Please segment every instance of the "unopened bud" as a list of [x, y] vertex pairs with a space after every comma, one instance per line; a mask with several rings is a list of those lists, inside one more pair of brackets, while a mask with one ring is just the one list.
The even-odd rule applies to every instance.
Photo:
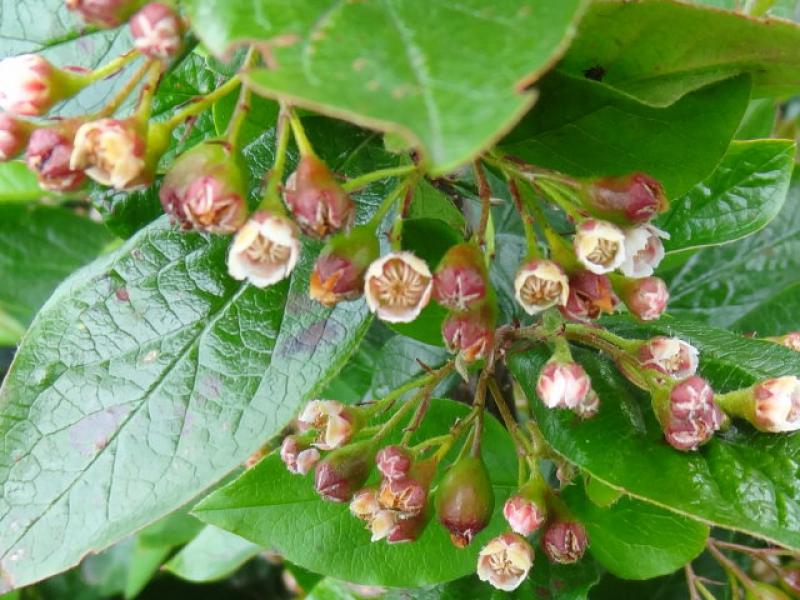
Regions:
[[569, 281], [562, 268], [555, 262], [543, 259], [534, 259], [522, 265], [517, 274], [514, 283], [516, 300], [528, 314], [533, 315], [556, 305], [561, 306], [566, 305], [569, 297]]
[[611, 283], [607, 275], [600, 275], [584, 270], [573, 274], [569, 280], [569, 296], [565, 305], [558, 308], [565, 318], [578, 321], [588, 321], [596, 319], [603, 313], [611, 314], [615, 311], [619, 301], [613, 290]]
[[480, 580], [487, 582], [497, 589], [509, 592], [517, 589], [527, 577], [533, 565], [534, 559], [534, 552], [529, 542], [519, 535], [512, 533], [505, 533], [491, 540], [479, 553], [477, 571]]
[[73, 85], [74, 75], [56, 68], [42, 56], [35, 54], [25, 54], [3, 59], [0, 63], [0, 108], [10, 113], [28, 116], [37, 116], [45, 114], [54, 104], [73, 95], [79, 89]]
[[412, 478], [404, 478], [393, 480], [383, 480], [379, 490], [379, 502], [382, 508], [400, 513], [405, 517], [419, 515], [424, 509], [427, 502], [427, 487]]
[[418, 316], [430, 300], [432, 289], [432, 274], [424, 261], [411, 253], [403, 251], [390, 253], [374, 261], [367, 270], [365, 277], [365, 297], [368, 308], [380, 319], [388, 322], [397, 323], [411, 322]]
[[574, 409], [581, 404], [591, 389], [591, 381], [588, 375], [580, 364], [573, 362], [562, 362], [558, 360], [551, 360], [545, 365], [540, 373], [536, 388], [537, 394], [547, 408], [561, 408]]
[[588, 545], [588, 541], [584, 527], [580, 523], [573, 521], [563, 521], [559, 520], [552, 523], [548, 526], [542, 537], [542, 548], [550, 561], [559, 564], [573, 564], [582, 558]]
[[366, 440], [334, 450], [315, 466], [315, 488], [324, 500], [336, 502], [348, 502], [357, 490], [362, 487], [368, 476], [374, 459], [375, 451], [371, 440]]
[[341, 447], [348, 443], [361, 426], [362, 419], [356, 409], [344, 405], [338, 401], [322, 400], [312, 400], [305, 407], [298, 418], [302, 430], [315, 429], [317, 433], [317, 438], [314, 442], [315, 446], [323, 450], [330, 450]]
[[442, 324], [442, 333], [445, 344], [448, 350], [453, 353], [457, 353], [465, 363], [470, 363], [487, 358], [493, 349], [495, 321], [492, 310], [488, 306], [484, 306], [465, 313], [451, 313]]
[[611, 272], [620, 267], [626, 257], [625, 234], [620, 228], [610, 222], [591, 219], [580, 223], [577, 228], [573, 244], [577, 259], [591, 272], [597, 274], [603, 274]]
[[665, 282], [657, 277], [646, 277], [642, 279], [623, 280], [617, 287], [621, 298], [632, 314], [642, 321], [656, 320], [662, 315], [668, 305], [669, 293]]
[[145, 135], [136, 119], [119, 120], [115, 119], [102, 119], [84, 124], [77, 131], [74, 142], [74, 147], [70, 162], [71, 170], [85, 170], [87, 175], [102, 185], [111, 186], [119, 190], [147, 184], [152, 180], [153, 173], [148, 171], [146, 163], [146, 144]]
[[639, 349], [639, 360], [644, 367], [652, 369], [680, 380], [695, 374], [698, 366], [698, 350], [688, 343], [676, 338], [657, 336], [650, 340]]
[[284, 190], [284, 200], [304, 233], [320, 238], [350, 227], [355, 219], [355, 205], [349, 196], [336, 181], [327, 165], [314, 155], [306, 155], [301, 158], [296, 171], [288, 178]]
[[108, 28], [117, 27], [126, 21], [143, 2], [139, 0], [66, 0], [66, 5], [69, 10], [76, 12], [82, 17], [85, 22], [99, 27]]
[[486, 527], [490, 519], [494, 506], [494, 495], [489, 476], [483, 461], [478, 457], [464, 456], [449, 468], [440, 483], [437, 491], [435, 505], [438, 518], [441, 524], [449, 530], [452, 542], [458, 547], [466, 547], [476, 535]]
[[390, 544], [396, 544], [416, 541], [419, 537], [424, 529], [426, 522], [424, 513], [421, 513], [414, 517], [400, 519], [396, 521], [394, 525], [389, 532], [385, 539]]
[[310, 280], [309, 296], [327, 307], [331, 307], [343, 301], [356, 299], [363, 294], [366, 268], [379, 256], [379, 244], [374, 231], [369, 226], [358, 226], [350, 232], [337, 234], [330, 239], [316, 261]]
[[626, 230], [625, 235], [625, 249], [626, 253], [624, 262], [620, 266], [620, 272], [629, 277], [638, 278], [651, 276], [663, 259], [665, 255], [662, 239], [669, 239], [669, 234], [649, 224], [645, 224]]
[[651, 220], [654, 216], [668, 209], [668, 202], [662, 187], [658, 181], [643, 173], [635, 173], [626, 176], [608, 177], [597, 179], [589, 183], [585, 190], [583, 198], [588, 207], [599, 216], [621, 223], [641, 223]]
[[17, 119], [5, 113], [0, 113], [0, 162], [9, 160], [20, 154], [25, 148], [34, 129], [33, 125], [24, 121]]
[[145, 56], [166, 62], [174, 58], [181, 48], [184, 28], [180, 17], [174, 9], [164, 4], [157, 2], [153, 2], [146, 5], [133, 16], [130, 21], [130, 28], [135, 47]]
[[795, 332], [791, 332], [781, 336], [769, 337], [765, 338], [766, 340], [783, 345], [784, 346], [793, 350], [800, 352], [800, 330]]
[[387, 480], [397, 480], [405, 478], [408, 474], [412, 464], [412, 458], [408, 450], [399, 445], [391, 445], [383, 448], [379, 451], [376, 457], [376, 463], [379, 471]]
[[434, 275], [433, 296], [438, 303], [452, 311], [466, 311], [476, 307], [482, 303], [487, 294], [487, 274], [483, 256], [476, 244], [467, 242], [453, 246], [449, 249], [441, 260]]
[[320, 454], [318, 450], [312, 447], [297, 436], [291, 435], [285, 438], [280, 449], [280, 456], [287, 468], [291, 473], [303, 475], [307, 474], [320, 459]]
[[76, 128], [73, 123], [67, 123], [59, 127], [37, 129], [31, 135], [26, 152], [26, 162], [30, 170], [36, 173], [39, 184], [43, 189], [60, 192], [74, 191], [80, 188], [86, 179], [83, 171], [71, 169], [70, 162], [73, 149], [73, 139]]
[[759, 383], [753, 387], [752, 394], [754, 402], [754, 415], [753, 424], [761, 430], [769, 432], [788, 432], [800, 429], [800, 379], [795, 376], [785, 376], [764, 381]]
[[682, 451], [694, 451], [709, 440], [722, 425], [723, 413], [715, 402], [713, 390], [704, 378], [694, 375], [675, 385], [670, 391], [668, 404], [657, 411], [667, 442], [675, 448]]
[[287, 218], [264, 211], [256, 211], [236, 234], [228, 256], [228, 273], [235, 279], [241, 281], [246, 280], [256, 287], [262, 288], [276, 283], [288, 277], [295, 267], [300, 256], [301, 246], [297, 229], [293, 222]]
[[545, 522], [547, 515], [547, 509], [539, 482], [532, 481], [523, 486], [518, 493], [509, 497], [504, 505], [503, 514], [510, 527], [515, 533], [527, 537], [539, 529]]

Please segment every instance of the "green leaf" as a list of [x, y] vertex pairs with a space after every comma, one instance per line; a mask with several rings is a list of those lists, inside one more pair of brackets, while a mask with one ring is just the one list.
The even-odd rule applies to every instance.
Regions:
[[165, 565], [165, 569], [180, 578], [199, 583], [213, 581], [225, 578], [235, 571], [246, 562], [257, 555], [262, 550], [260, 546], [222, 529], [208, 525], [201, 531], [199, 535], [188, 544]]
[[573, 513], [585, 525], [590, 542], [589, 551], [609, 572], [626, 579], [647, 579], [671, 573], [697, 557], [704, 549], [709, 533], [708, 527], [698, 522], [644, 502], [625, 496], [609, 507], [600, 507], [593, 503], [579, 486], [570, 486], [564, 490], [563, 496]]
[[665, 249], [671, 253], [712, 245], [718, 245], [745, 237], [764, 227], [778, 214], [786, 199], [794, 165], [795, 144], [788, 140], [734, 141], [720, 163], [710, 177], [694, 187], [684, 197], [672, 202], [670, 211], [656, 222], [659, 227], [670, 233], [670, 239], [665, 241]]
[[93, 260], [112, 239], [102, 225], [95, 223], [68, 210], [56, 207], [0, 203], [0, 282], [0, 311], [12, 325], [6, 330], [9, 339], [14, 330], [13, 322], [24, 328], [28, 325], [36, 312], [60, 282], [76, 269]]
[[463, 232], [465, 227], [465, 220], [463, 215], [453, 202], [451, 198], [436, 188], [427, 180], [423, 179], [416, 186], [412, 201], [405, 216], [410, 219], [438, 219], [444, 222], [454, 230]]
[[770, 98], [752, 99], [748, 107], [736, 133], [735, 138], [740, 140], [757, 139], [763, 139], [771, 137], [777, 121], [778, 114], [778, 107], [776, 101]]
[[432, 368], [440, 367], [451, 355], [440, 345], [430, 345], [405, 336], [395, 336], [383, 345], [376, 357], [371, 387], [375, 397], [382, 397], [402, 384], [423, 374], [424, 370], [420, 362]]
[[144, 543], [138, 538], [131, 556], [125, 583], [124, 598], [128, 600], [136, 597], [147, 585], [158, 571], [163, 562], [171, 552], [171, 546], [152, 546]]
[[800, 296], [797, 292], [800, 280], [800, 174], [796, 171], [782, 212], [767, 227], [746, 239], [723, 247], [704, 249], [693, 256], [671, 277], [670, 286], [671, 297], [669, 309], [670, 314], [704, 320], [717, 327], [732, 327], [740, 331], [754, 331], [761, 335], [778, 335], [798, 328], [797, 314], [800, 309]]
[[[483, 439], [484, 457], [495, 489], [495, 511], [489, 526], [465, 549], [455, 549], [445, 529], [432, 520], [416, 543], [392, 545], [371, 542], [363, 523], [351, 515], [347, 505], [323, 502], [313, 490], [313, 476], [299, 477], [288, 472], [277, 454], [272, 454], [232, 483], [209, 496], [196, 506], [194, 513], [203, 520], [233, 532], [254, 542], [274, 548], [288, 560], [317, 573], [359, 583], [403, 587], [414, 587], [452, 580], [474, 572], [478, 550], [487, 540], [501, 532], [505, 526], [501, 512], [504, 500], [516, 487], [516, 457], [510, 436], [494, 418], [487, 416]], [[413, 440], [419, 441], [445, 433], [456, 419], [468, 411], [468, 406], [445, 400], [435, 400]]]
[[18, 161], [4, 162], [0, 164], [0, 203], [9, 202], [28, 202], [38, 200], [46, 194], [41, 189], [38, 184], [36, 176], [29, 170], [24, 162]]
[[[636, 498], [703, 522], [743, 532], [795, 549], [800, 547], [800, 491], [791, 466], [800, 460], [800, 435], [759, 434], [740, 422], [696, 453], [680, 453], [664, 443], [661, 430], [649, 406], [649, 399], [628, 384], [610, 362], [586, 351], [575, 352], [585, 367], [601, 400], [601, 409], [596, 417], [581, 422], [568, 411], [548, 410], [536, 397], [534, 387], [541, 367], [549, 356], [549, 352], [531, 351], [513, 355], [509, 361], [510, 370], [528, 396], [535, 416], [548, 443], [559, 453], [591, 476]], [[646, 328], [625, 325], [620, 319], [619, 330], [642, 337], [659, 332], [676, 335], [696, 345], [700, 350], [702, 374], [720, 392], [749, 385], [760, 379], [800, 372], [800, 354], [774, 344], [744, 338], [698, 325], [673, 322]]]
[[593, 4], [579, 25], [579, 33], [561, 63], [562, 68], [576, 75], [599, 78], [605, 84], [650, 104], [664, 106], [701, 87], [743, 73], [752, 74], [756, 95], [789, 95], [800, 89], [800, 28], [793, 23], [777, 20], [766, 22], [730, 13], [668, 0], [601, 0]]
[[538, 166], [556, 169], [577, 176], [621, 175], [635, 171], [643, 171], [660, 180], [670, 198], [678, 197], [709, 175], [726, 151], [747, 106], [750, 86], [746, 77], [733, 78], [698, 90], [666, 108], [656, 108], [639, 103], [594, 81], [576, 78], [556, 71], [540, 83], [540, 99], [535, 107], [501, 144], [503, 151]]
[[140, 229], [162, 216], [163, 211], [159, 196], [160, 181], [142, 190], [126, 191], [118, 191], [112, 188], [94, 186], [90, 195], [93, 206], [102, 216], [105, 224], [113, 233], [124, 239], [128, 239]]
[[147, 546], [158, 547], [164, 546], [171, 547], [185, 544], [194, 538], [204, 529], [204, 525], [194, 517], [189, 514], [188, 509], [184, 508], [178, 510], [157, 522], [150, 525], [139, 532], [137, 539], [139, 543]]
[[225, 0], [190, 0], [187, 4], [195, 32], [217, 55], [225, 52], [231, 45], [258, 41], [270, 45], [276, 68], [254, 72], [248, 79], [263, 96], [288, 99], [302, 107], [399, 134], [422, 151], [433, 173], [442, 174], [465, 162], [490, 145], [530, 107], [535, 96], [524, 87], [552, 64], [569, 40], [573, 24], [584, 3], [580, 0], [500, 0], [488, 4], [480, 0], [467, 0], [454, 4], [448, 0], [356, 3], [333, 0], [306, 2], [263, 0], [234, 6]]

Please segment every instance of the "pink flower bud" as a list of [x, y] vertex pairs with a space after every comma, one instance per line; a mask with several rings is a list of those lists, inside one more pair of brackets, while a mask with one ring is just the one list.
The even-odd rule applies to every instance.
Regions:
[[520, 494], [516, 494], [508, 498], [503, 509], [503, 514], [511, 529], [516, 533], [523, 536], [528, 536], [532, 534], [536, 531], [544, 524], [546, 516], [546, 510], [543, 505]]
[[350, 510], [353, 515], [362, 520], [370, 522], [377, 513], [382, 510], [378, 500], [377, 489], [370, 487], [358, 491], [353, 497], [350, 504]]
[[571, 320], [586, 321], [597, 319], [603, 313], [611, 314], [615, 311], [619, 300], [614, 293], [608, 276], [595, 274], [588, 271], [580, 271], [569, 278], [569, 296], [565, 305], [558, 308], [564, 317]]
[[261, 288], [274, 284], [288, 277], [296, 266], [301, 250], [299, 234], [294, 224], [286, 218], [263, 211], [257, 211], [236, 234], [228, 256], [228, 273], [236, 280], [248, 280], [252, 285]]
[[608, 177], [595, 180], [588, 186], [585, 198], [590, 207], [594, 208], [600, 215], [620, 221], [625, 221], [633, 223], [640, 223], [648, 221], [668, 208], [668, 201], [659, 182], [643, 173], [634, 174], [618, 177]]
[[534, 553], [530, 544], [522, 536], [511, 533], [505, 533], [491, 540], [479, 553], [477, 571], [480, 580], [487, 582], [497, 589], [509, 592], [515, 590], [527, 577], [533, 565], [534, 559]]
[[368, 308], [380, 319], [388, 322], [397, 323], [411, 322], [418, 316], [430, 300], [432, 289], [432, 275], [425, 262], [409, 252], [392, 252], [374, 261], [367, 270], [365, 277], [365, 297]]
[[642, 279], [632, 280], [621, 295], [626, 305], [633, 315], [644, 321], [656, 320], [662, 315], [667, 306], [669, 298], [669, 293], [666, 285], [662, 279], [655, 277], [647, 277]]
[[624, 262], [620, 265], [620, 272], [629, 277], [638, 278], [651, 276], [664, 257], [665, 253], [661, 239], [669, 239], [669, 234], [649, 224], [645, 224], [626, 230], [625, 235], [625, 246], [626, 254]]
[[625, 234], [620, 228], [610, 222], [591, 219], [578, 224], [573, 244], [577, 259], [590, 271], [596, 274], [603, 274], [613, 271], [621, 266], [626, 257]]
[[26, 161], [29, 169], [37, 174], [39, 185], [46, 190], [61, 192], [75, 191], [81, 187], [85, 180], [84, 172], [70, 169], [70, 163], [73, 147], [74, 126], [69, 125], [57, 128], [37, 129], [31, 135], [26, 152]]
[[403, 447], [396, 445], [391, 445], [383, 448], [379, 451], [376, 457], [376, 463], [379, 471], [387, 480], [398, 480], [407, 477], [412, 464], [412, 458], [408, 451]]
[[368, 226], [360, 226], [345, 234], [338, 234], [329, 240], [316, 262], [310, 280], [309, 294], [311, 298], [326, 306], [332, 307], [342, 301], [357, 299], [363, 294], [365, 273], [367, 268], [379, 255], [379, 244], [374, 231]]
[[591, 380], [581, 365], [573, 362], [561, 362], [553, 360], [545, 365], [540, 374], [536, 388], [537, 394], [547, 408], [562, 408], [575, 409], [585, 398], [591, 389]]
[[351, 226], [355, 217], [355, 205], [352, 200], [336, 181], [326, 164], [313, 155], [307, 155], [302, 157], [295, 172], [288, 178], [284, 190], [284, 200], [304, 233], [321, 238]]
[[554, 563], [565, 564], [573, 564], [582, 558], [588, 545], [588, 541], [585, 530], [581, 524], [573, 521], [555, 521], [548, 526], [542, 538], [542, 547], [549, 560]]
[[364, 440], [335, 450], [329, 454], [316, 465], [315, 474], [315, 488], [324, 500], [336, 502], [348, 502], [357, 490], [361, 488], [368, 477], [375, 453], [371, 440]]
[[147, 184], [152, 180], [152, 173], [147, 172], [145, 159], [146, 143], [144, 136], [136, 120], [130, 119], [122, 121], [114, 119], [103, 119], [83, 124], [76, 133], [70, 167], [74, 170], [85, 170], [87, 175], [102, 185], [111, 186], [120, 190]]
[[720, 427], [722, 423], [723, 413], [714, 401], [714, 392], [708, 383], [702, 378], [695, 375], [684, 380], [673, 387], [670, 393], [668, 414], [662, 420], [666, 439], [674, 448], [684, 451], [694, 451], [701, 445], [707, 442]]
[[77, 12], [87, 23], [106, 28], [116, 27], [125, 22], [141, 3], [139, 0], [66, 0], [67, 9]]
[[670, 338], [662, 336], [656, 336], [639, 349], [639, 360], [644, 367], [652, 369], [680, 380], [695, 374], [698, 366], [698, 350], [689, 344], [676, 338]]
[[526, 263], [519, 269], [514, 282], [516, 300], [528, 314], [532, 315], [557, 305], [561, 306], [566, 305], [569, 297], [569, 281], [562, 268], [556, 263], [549, 260], [535, 259]]
[[800, 330], [795, 332], [791, 332], [781, 336], [769, 337], [765, 338], [766, 340], [783, 345], [784, 346], [793, 350], [800, 352]]
[[442, 333], [445, 344], [449, 351], [453, 353], [458, 353], [464, 362], [469, 363], [486, 358], [493, 351], [494, 341], [494, 329], [495, 321], [491, 311], [486, 306], [466, 313], [454, 313], [449, 315], [442, 324]]
[[13, 158], [20, 154], [25, 148], [33, 130], [33, 125], [17, 119], [5, 113], [0, 113], [0, 161], [5, 161]]
[[473, 243], [462, 243], [451, 247], [441, 260], [434, 275], [433, 296], [438, 303], [452, 311], [466, 311], [477, 306], [482, 303], [487, 293], [487, 273], [483, 257], [477, 246]]
[[166, 62], [174, 58], [181, 48], [184, 28], [180, 18], [174, 9], [164, 4], [154, 2], [146, 5], [133, 16], [130, 21], [130, 28], [135, 47], [145, 56]]
[[320, 459], [320, 454], [318, 450], [301, 441], [297, 436], [290, 435], [285, 438], [281, 446], [280, 452], [280, 456], [287, 468], [291, 473], [303, 475], [307, 474]]
[[354, 410], [336, 401], [322, 400], [313, 400], [306, 405], [298, 418], [302, 430], [315, 429], [319, 433], [314, 445], [323, 450], [330, 450], [341, 447], [348, 443], [359, 428], [360, 420], [358, 413]]
[[771, 432], [788, 432], [800, 429], [800, 379], [794, 376], [785, 376], [760, 382], [753, 389], [753, 394], [755, 401], [755, 413], [754, 424], [761, 430]]
[[453, 544], [461, 548], [467, 546], [477, 534], [488, 525], [494, 506], [494, 495], [489, 476], [483, 461], [478, 457], [464, 456], [449, 468], [440, 483], [436, 495], [435, 505], [438, 518], [441, 524], [449, 530]]
[[3, 59], [0, 64], [0, 108], [8, 112], [20, 115], [35, 116], [44, 114], [58, 101], [64, 97], [57, 89], [58, 70], [54, 67], [44, 58], [35, 54], [25, 54]]
[[416, 516], [424, 510], [427, 502], [427, 487], [411, 478], [404, 478], [392, 480], [384, 480], [380, 486], [378, 499], [382, 508], [400, 513], [405, 517]]

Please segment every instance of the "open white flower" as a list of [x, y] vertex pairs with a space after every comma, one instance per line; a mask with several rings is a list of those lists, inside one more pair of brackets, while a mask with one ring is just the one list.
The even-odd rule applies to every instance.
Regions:
[[515, 294], [517, 301], [528, 314], [532, 315], [557, 305], [562, 306], [566, 304], [569, 296], [569, 281], [563, 269], [556, 263], [550, 260], [534, 259], [524, 264], [519, 270], [514, 280]]
[[228, 258], [228, 272], [234, 279], [241, 280], [247, 279], [252, 285], [261, 288], [274, 284], [288, 277], [297, 264], [300, 255], [301, 245], [297, 228], [289, 219], [263, 211], [255, 212], [235, 236]]
[[355, 432], [352, 414], [343, 404], [337, 401], [325, 400], [313, 400], [307, 404], [298, 419], [303, 429], [316, 429], [318, 433], [317, 440], [313, 443], [317, 447], [324, 450], [331, 450], [342, 446], [349, 442]]
[[624, 275], [634, 278], [641, 278], [651, 276], [662, 260], [665, 254], [662, 239], [669, 239], [669, 234], [649, 224], [645, 224], [626, 230], [625, 235], [625, 260], [620, 266], [620, 270]]
[[681, 380], [695, 374], [699, 361], [697, 348], [680, 339], [658, 336], [653, 338], [639, 350], [639, 358], [643, 366], [647, 367]]
[[76, 134], [70, 164], [72, 170], [84, 170], [87, 175], [102, 185], [112, 186], [120, 190], [143, 182], [141, 178], [145, 170], [145, 156], [146, 144], [142, 136], [132, 121], [123, 121], [115, 119], [102, 119], [86, 123], [79, 128]]
[[611, 272], [620, 267], [626, 257], [625, 234], [618, 226], [606, 221], [591, 219], [581, 223], [577, 228], [573, 242], [576, 255], [582, 264], [591, 272], [597, 274], [603, 274]]
[[788, 432], [800, 429], [800, 379], [795, 376], [785, 376], [764, 381], [756, 385], [754, 389], [755, 405], [755, 424], [762, 430], [772, 432]]
[[390, 253], [373, 262], [367, 270], [365, 277], [365, 299], [370, 310], [382, 320], [395, 323], [412, 322], [428, 303], [431, 297], [433, 278], [430, 270], [425, 262], [411, 253], [402, 251]]
[[480, 580], [490, 583], [493, 587], [505, 591], [513, 591], [524, 581], [533, 565], [534, 555], [531, 545], [522, 537], [513, 533], [506, 533], [493, 539], [480, 551], [478, 560], [477, 571]]

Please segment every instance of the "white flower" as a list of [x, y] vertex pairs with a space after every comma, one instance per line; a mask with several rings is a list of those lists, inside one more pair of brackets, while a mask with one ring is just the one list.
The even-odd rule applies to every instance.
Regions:
[[562, 268], [556, 263], [552, 261], [535, 259], [523, 265], [517, 273], [514, 283], [516, 299], [526, 313], [533, 315], [556, 305], [566, 305], [569, 294], [569, 281]]
[[313, 444], [323, 450], [331, 450], [345, 445], [352, 437], [355, 431], [352, 421], [346, 407], [341, 402], [326, 400], [314, 400], [308, 403], [298, 418], [302, 428], [306, 429], [315, 428], [318, 432], [318, 438]]
[[112, 186], [117, 189], [124, 189], [130, 185], [136, 183], [145, 170], [145, 142], [132, 123], [113, 119], [103, 119], [83, 124], [76, 133], [70, 164], [72, 170], [84, 170], [87, 175], [102, 185]]
[[533, 565], [534, 555], [531, 545], [521, 536], [511, 533], [506, 533], [493, 539], [480, 551], [478, 560], [477, 571], [480, 580], [488, 582], [495, 588], [505, 591], [513, 591], [524, 581]]
[[45, 113], [54, 102], [52, 85], [55, 69], [47, 60], [37, 54], [27, 54], [6, 58], [0, 62], [0, 107], [8, 112], [22, 115], [35, 116]]
[[433, 280], [431, 272], [424, 261], [409, 252], [392, 252], [373, 262], [367, 270], [365, 277], [365, 299], [370, 310], [382, 320], [395, 323], [411, 322], [418, 316], [430, 300]]
[[649, 224], [645, 224], [626, 230], [625, 235], [625, 260], [620, 266], [620, 271], [628, 277], [637, 278], [650, 277], [664, 258], [665, 252], [661, 239], [669, 239], [669, 234]]
[[785, 376], [768, 380], [757, 384], [754, 389], [755, 405], [755, 418], [756, 424], [760, 429], [771, 432], [788, 432], [800, 429], [800, 378], [793, 376]]
[[613, 271], [619, 267], [625, 259], [626, 252], [625, 247], [625, 234], [621, 229], [612, 223], [600, 220], [591, 219], [581, 223], [577, 228], [573, 243], [575, 252], [581, 263], [590, 271], [596, 274], [604, 274]]
[[591, 389], [591, 381], [582, 366], [576, 363], [562, 363], [554, 361], [547, 363], [542, 370], [538, 380], [536, 390], [538, 395], [547, 408], [566, 408], [573, 409], [579, 406]]
[[646, 367], [651, 368], [680, 380], [695, 374], [699, 361], [698, 357], [699, 353], [697, 349], [688, 343], [676, 338], [670, 338], [662, 336], [658, 336], [653, 338], [639, 350], [639, 361]]
[[252, 285], [261, 288], [274, 284], [288, 277], [297, 264], [300, 255], [301, 245], [296, 226], [287, 218], [260, 211], [255, 213], [235, 235], [228, 258], [228, 272], [234, 279], [241, 280], [247, 279]]

